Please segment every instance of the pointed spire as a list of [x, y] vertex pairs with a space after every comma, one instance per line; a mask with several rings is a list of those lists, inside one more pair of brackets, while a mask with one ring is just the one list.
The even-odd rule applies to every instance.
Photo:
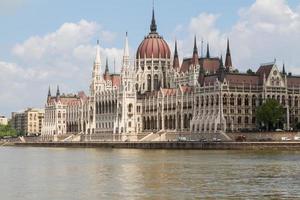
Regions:
[[50, 86], [49, 84], [48, 93], [48, 97], [51, 97], [51, 91]]
[[100, 49], [99, 40], [97, 40], [96, 56], [95, 59], [95, 64], [99, 64], [100, 65], [101, 64], [100, 53]]
[[223, 82], [225, 77], [225, 73], [226, 71], [224, 67], [223, 61], [223, 57], [221, 54], [220, 61], [220, 66], [218, 70], [218, 80], [221, 82]]
[[177, 40], [175, 40], [175, 44], [174, 55], [173, 64], [173, 68], [177, 69], [178, 68], [180, 67], [179, 62], [178, 54], [177, 45]]
[[283, 63], [282, 72], [283, 75], [286, 75], [285, 64], [286, 63]]
[[154, 8], [153, 6], [152, 13], [152, 18], [150, 28], [151, 33], [156, 33], [157, 29], [157, 28], [155, 17]]
[[177, 40], [175, 40], [175, 44], [174, 57], [178, 57], [177, 43]]
[[124, 68], [125, 67], [129, 67], [129, 58], [130, 60], [129, 51], [129, 45], [128, 38], [128, 34], [126, 31], [125, 43], [123, 57], [123, 61], [122, 72]]
[[229, 39], [227, 39], [227, 48], [226, 53], [225, 66], [227, 69], [228, 70], [232, 67], [232, 63], [230, 50]]
[[220, 62], [220, 67], [224, 67], [223, 60], [223, 55], [221, 53]]
[[108, 74], [109, 72], [108, 62], [108, 58], [106, 58], [105, 72], [105, 74]]
[[194, 40], [194, 44], [193, 53], [192, 62], [194, 65], [198, 65], [199, 63], [198, 51], [196, 37], [195, 35]]
[[59, 97], [60, 96], [60, 92], [59, 85], [57, 85], [57, 88], [56, 97]]
[[196, 52], [198, 55], [198, 50], [197, 46], [196, 35], [194, 37], [194, 47], [193, 51], [194, 55]]
[[210, 58], [210, 52], [209, 47], [209, 43], [207, 43], [207, 49], [206, 58]]

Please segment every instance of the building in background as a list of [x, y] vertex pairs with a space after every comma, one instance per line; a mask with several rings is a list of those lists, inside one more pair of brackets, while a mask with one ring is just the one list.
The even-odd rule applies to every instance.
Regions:
[[0, 116], [0, 125], [8, 125], [8, 119], [4, 116]]
[[25, 130], [24, 131], [26, 135], [34, 135], [41, 134], [42, 126], [44, 119], [44, 109], [33, 108], [29, 108], [25, 110], [24, 115], [24, 126]]
[[27, 108], [26, 110], [18, 112], [14, 112], [12, 113], [11, 124], [14, 129], [21, 133], [23, 133], [27, 135], [41, 134], [42, 127], [44, 118], [44, 109], [32, 108]]

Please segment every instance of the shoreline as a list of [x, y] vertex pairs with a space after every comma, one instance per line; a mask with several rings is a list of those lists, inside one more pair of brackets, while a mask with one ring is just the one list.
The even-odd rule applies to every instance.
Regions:
[[194, 150], [256, 150], [266, 150], [270, 149], [285, 150], [300, 150], [300, 142], [296, 142], [290, 141], [292, 142], [25, 142], [27, 143], [17, 142], [1, 143], [0, 146], [25, 147], [35, 147], [68, 148], [106, 148], [129, 149], [155, 149]]

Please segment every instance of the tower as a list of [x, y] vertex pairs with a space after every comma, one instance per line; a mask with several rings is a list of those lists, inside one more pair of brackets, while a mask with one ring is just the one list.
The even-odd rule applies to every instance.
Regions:
[[124, 50], [123, 57], [121, 77], [121, 87], [119, 88], [118, 105], [118, 109], [117, 120], [115, 124], [114, 130], [115, 138], [118, 138], [123, 141], [128, 140], [128, 141], [136, 139], [136, 134], [137, 132], [136, 127], [137, 127], [136, 123], [136, 119], [137, 115], [136, 114], [137, 94], [135, 85], [136, 83], [136, 75], [134, 69], [130, 63], [129, 49], [128, 40], [128, 34], [126, 33]]
[[163, 38], [157, 31], [157, 27], [154, 10], [153, 8], [152, 13], [152, 17], [150, 27], [150, 31], [149, 33], [140, 44], [137, 51], [136, 55], [136, 59], [137, 81], [138, 79], [137, 85], [138, 91], [143, 94], [147, 92], [158, 91], [161, 87], [164, 88], [171, 86], [167, 76], [168, 71], [171, 66], [171, 58], [170, 54], [171, 54], [169, 46]]

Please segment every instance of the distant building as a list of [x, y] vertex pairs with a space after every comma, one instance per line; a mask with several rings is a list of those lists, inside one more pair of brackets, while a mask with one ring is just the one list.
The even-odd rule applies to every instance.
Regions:
[[42, 126], [44, 119], [44, 109], [30, 108], [29, 108], [23, 113], [25, 114], [24, 118], [25, 122], [25, 131], [26, 135], [41, 134]]
[[14, 128], [17, 132], [24, 133], [25, 133], [25, 113], [22, 111], [18, 112], [12, 112], [11, 120], [11, 124], [12, 128]]
[[12, 115], [11, 123], [12, 127], [18, 131], [19, 132], [25, 133], [27, 135], [39, 134], [41, 133], [44, 117], [44, 109], [33, 108], [29, 108], [24, 111], [18, 112], [13, 112]]
[[0, 125], [7, 125], [8, 123], [8, 119], [4, 116], [0, 116]]

